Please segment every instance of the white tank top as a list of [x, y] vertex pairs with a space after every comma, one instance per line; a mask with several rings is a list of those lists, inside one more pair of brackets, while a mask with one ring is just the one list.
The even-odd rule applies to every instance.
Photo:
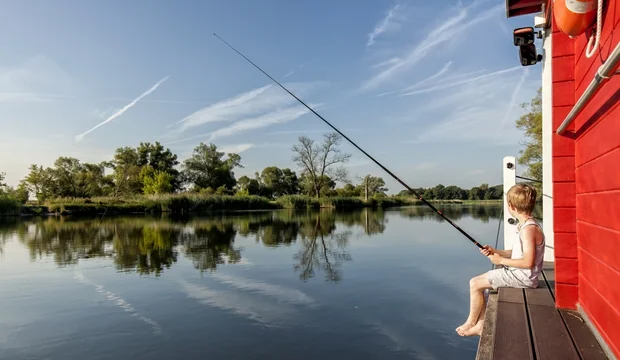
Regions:
[[[523, 243], [520, 234], [522, 229], [527, 226], [532, 225], [538, 226], [541, 231], [543, 238], [541, 244], [535, 246], [535, 258], [533, 267], [529, 269], [510, 267], [506, 267], [516, 276], [530, 286], [537, 286], [539, 276], [542, 271], [544, 258], [545, 242], [545, 236], [542, 228], [535, 219], [529, 218], [531, 219], [526, 220], [524, 224], [518, 227], [516, 234], [518, 241], [513, 242], [511, 259], [519, 259], [523, 258]], [[534, 222], [529, 222], [531, 220]]]

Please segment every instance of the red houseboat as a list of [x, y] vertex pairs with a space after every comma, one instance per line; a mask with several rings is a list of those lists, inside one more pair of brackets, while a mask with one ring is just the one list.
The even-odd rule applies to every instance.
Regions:
[[[620, 358], [620, 66], [620, 0], [506, 0], [506, 17], [532, 16], [532, 28], [515, 29], [514, 38], [517, 58], [525, 66], [542, 66], [543, 134], [543, 202], [544, 224], [549, 246], [545, 259], [554, 263], [556, 281], [550, 282], [556, 309], [574, 311], [588, 327], [608, 358]], [[536, 39], [542, 39], [542, 47], [537, 43]], [[581, 352], [579, 358], [588, 359]], [[541, 334], [532, 332], [533, 338]]]

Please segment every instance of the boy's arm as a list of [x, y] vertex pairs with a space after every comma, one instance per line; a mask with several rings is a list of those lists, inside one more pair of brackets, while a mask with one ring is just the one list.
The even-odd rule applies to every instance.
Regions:
[[506, 258], [510, 258], [512, 254], [512, 250], [495, 250], [501, 257]]
[[502, 258], [499, 262], [500, 266], [501, 265], [509, 266], [517, 268], [531, 268], [534, 266], [535, 256], [535, 244], [536, 234], [537, 228], [534, 226], [530, 226], [522, 230], [521, 234], [521, 238], [523, 243], [523, 258], [519, 259]]

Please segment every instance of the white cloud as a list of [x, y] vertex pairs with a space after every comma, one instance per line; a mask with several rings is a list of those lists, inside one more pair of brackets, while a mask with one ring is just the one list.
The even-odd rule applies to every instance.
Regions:
[[166, 76], [150, 88], [128, 104], [102, 122], [98, 124], [92, 128], [82, 133], [77, 135], [75, 138], [76, 141], [81, 141], [87, 134], [108, 123], [120, 116], [125, 112], [134, 106], [143, 98], [147, 96], [154, 91], [164, 82], [170, 77]]
[[[205, 139], [204, 141], [210, 142], [218, 138], [230, 136], [247, 131], [266, 127], [277, 124], [284, 123], [294, 120], [310, 112], [304, 106], [293, 106], [287, 108], [281, 109], [259, 116], [238, 121], [229, 126], [221, 128], [212, 132], [203, 134], [166, 143], [169, 144], [173, 144], [201, 138]], [[310, 107], [315, 109], [321, 104], [309, 104]]]
[[374, 88], [388, 81], [404, 70], [409, 68], [429, 55], [441, 45], [451, 42], [458, 44], [457, 39], [466, 34], [468, 29], [493, 17], [501, 13], [504, 7], [502, 3], [476, 14], [470, 14], [471, 9], [477, 4], [474, 4], [468, 7], [460, 9], [457, 14], [445, 20], [440, 22], [440, 25], [433, 29], [417, 44], [401, 56], [398, 56], [398, 61], [391, 61], [391, 65], [384, 70], [373, 76], [362, 85], [361, 90], [366, 90]]
[[438, 167], [438, 163], [424, 162], [413, 166], [412, 170], [417, 171], [426, 171], [434, 169]]
[[500, 70], [490, 73], [467, 79], [444, 84], [418, 90], [403, 93], [401, 96], [406, 96], [441, 90], [466, 84], [479, 81], [483, 79], [500, 75], [506, 73], [522, 69], [524, 68], [521, 66], [517, 66], [506, 69]]
[[248, 150], [256, 146], [254, 145], [256, 144], [251, 144], [247, 143], [249, 144], [239, 144], [223, 145], [219, 147], [218, 151], [223, 152], [227, 154], [230, 153], [234, 153], [239, 154]]
[[[422, 105], [414, 110], [419, 118], [426, 118], [425, 112], [432, 114], [434, 120], [431, 126], [420, 129], [413, 141], [422, 142], [475, 142], [481, 146], [516, 145], [521, 135], [514, 125], [509, 127], [505, 124], [509, 119], [518, 117], [514, 104], [527, 101], [532, 94], [521, 90], [529, 73], [525, 72], [521, 73], [506, 73], [502, 76], [481, 76], [465, 81], [442, 88], [441, 96], [421, 100]], [[501, 128], [501, 132], [496, 129]]]
[[77, 86], [71, 76], [50, 59], [44, 56], [34, 56], [18, 64], [10, 66], [0, 66], [0, 103], [17, 102], [21, 103], [30, 102], [49, 102], [57, 100], [68, 99], [73, 98], [72, 94], [77, 90]]
[[[203, 108], [193, 113], [171, 126], [179, 125], [176, 131], [177, 134], [198, 126], [218, 122], [231, 122], [243, 117], [249, 116], [275, 109], [297, 102], [293, 97], [280, 88], [269, 83], [268, 85], [257, 88], [218, 102]], [[302, 96], [306, 93], [314, 88], [319, 83], [290, 83], [292, 84], [282, 84], [298, 96]]]
[[400, 26], [395, 17], [401, 6], [400, 4], [396, 4], [396, 5], [389, 9], [389, 10], [382, 20], [377, 24], [373, 30], [368, 36], [368, 40], [366, 46], [372, 46], [375, 42], [375, 38], [381, 34], [390, 31], [394, 31], [400, 28]]

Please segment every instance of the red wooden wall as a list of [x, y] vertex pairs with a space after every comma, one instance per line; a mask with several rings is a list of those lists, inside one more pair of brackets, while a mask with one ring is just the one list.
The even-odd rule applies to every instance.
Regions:
[[[578, 302], [616, 356], [620, 358], [620, 75], [616, 75], [607, 82], [563, 135], [553, 134], [554, 223], [556, 266], [556, 302], [558, 307], [575, 308]], [[620, 40], [620, 1], [604, 1], [607, 7], [604, 17], [600, 48], [592, 58], [587, 58], [585, 54], [588, 38], [582, 35], [573, 40], [558, 31], [555, 26], [552, 34], [553, 88], [553, 127], [557, 128], [592, 80], [599, 67]]]

